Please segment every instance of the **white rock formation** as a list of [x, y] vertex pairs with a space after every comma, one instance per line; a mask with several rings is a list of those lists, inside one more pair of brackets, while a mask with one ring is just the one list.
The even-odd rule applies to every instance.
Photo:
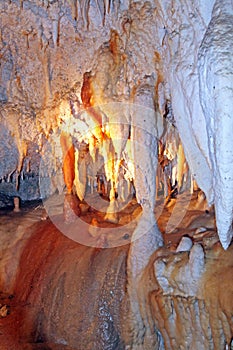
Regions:
[[160, 136], [161, 129], [160, 117], [156, 115], [153, 106], [154, 100], [153, 85], [150, 81], [140, 86], [136, 92], [132, 112], [131, 128], [132, 132], [133, 158], [135, 170], [134, 179], [137, 201], [142, 205], [142, 213], [137, 226], [133, 234], [128, 261], [128, 291], [131, 301], [131, 305], [135, 327], [134, 342], [139, 346], [143, 339], [148, 337], [148, 329], [144, 335], [144, 329], [146, 320], [142, 319], [140, 311], [138, 288], [140, 284], [142, 273], [147, 265], [151, 256], [155, 250], [159, 248], [163, 243], [162, 237], [156, 224], [153, 209], [154, 211], [156, 188], [156, 172], [158, 160], [157, 155], [157, 141]]
[[214, 6], [214, 1], [198, 1], [194, 3], [178, 1], [171, 3], [167, 1], [158, 1], [158, 10], [159, 20], [157, 24], [161, 34], [161, 44], [160, 51], [162, 56], [164, 79], [169, 88], [174, 116], [179, 133], [184, 146], [185, 154], [193, 175], [201, 189], [205, 192], [208, 202], [215, 205], [217, 225], [220, 239], [225, 250], [232, 240], [233, 199], [233, 173], [232, 140], [231, 133], [233, 122], [232, 115], [232, 97], [233, 93], [232, 86], [232, 39], [233, 25], [232, 16], [233, 6], [231, 1], [224, 2], [216, 1]]
[[[131, 2], [125, 1], [112, 3], [97, 1], [64, 2], [60, 0], [54, 1], [15, 1], [0, 2], [1, 21], [0, 46], [2, 61], [0, 69], [1, 78], [0, 99], [2, 109], [1, 122], [14, 136], [15, 144], [18, 149], [18, 163], [15, 170], [24, 172], [26, 165], [26, 153], [40, 154], [43, 144], [59, 122], [60, 104], [65, 103], [68, 107], [64, 114], [65, 119], [70, 113], [68, 101], [75, 100], [79, 109], [81, 100], [80, 95], [84, 74], [90, 72], [92, 79], [92, 96], [91, 105], [98, 106], [114, 102], [134, 100], [135, 93], [146, 77], [154, 78], [154, 109], [167, 117], [168, 122], [175, 121], [192, 174], [200, 188], [205, 192], [208, 202], [215, 205], [218, 231], [222, 245], [226, 249], [231, 242], [232, 234], [233, 183], [232, 158], [232, 69], [232, 1], [196, 0], [191, 2], [178, 0], [173, 1], [163, 0]], [[118, 121], [119, 113], [109, 118], [107, 109], [101, 109], [102, 122]], [[11, 166], [0, 165], [0, 172], [2, 179], [14, 171], [13, 162]], [[141, 161], [141, 166], [145, 172], [153, 172], [154, 161], [152, 157], [149, 163]], [[113, 142], [118, 158], [125, 150], [125, 144]], [[137, 198], [143, 198], [139, 191], [155, 191], [149, 182], [146, 186], [138, 187]], [[100, 140], [101, 130], [97, 128], [93, 133]], [[110, 137], [115, 137], [113, 127], [110, 131]], [[117, 176], [112, 186], [117, 186]], [[149, 119], [144, 123], [151, 125]], [[53, 163], [61, 163], [61, 159]], [[34, 167], [38, 173], [38, 165]], [[29, 156], [29, 161], [35, 157]]]
[[217, 0], [215, 4], [210, 23], [206, 32], [201, 46], [199, 50], [199, 68], [200, 90], [200, 97], [206, 120], [210, 153], [210, 157], [212, 165], [213, 188], [216, 219], [220, 241], [225, 249], [229, 246], [233, 233], [232, 225], [233, 217], [233, 141], [232, 133], [233, 129], [233, 105], [232, 101], [233, 91], [233, 49], [232, 45], [233, 39], [233, 5], [232, 1], [226, 1], [222, 2]]
[[[189, 253], [185, 252], [183, 253], [179, 252], [179, 253], [173, 256], [162, 257], [155, 261], [154, 266], [154, 270], [156, 278], [164, 294], [170, 295], [169, 294], [181, 296], [197, 296], [200, 291], [201, 282], [201, 278], [205, 270], [205, 260], [203, 247], [199, 244], [194, 244]], [[188, 260], [187, 257], [187, 253], [188, 255]]]
[[197, 9], [197, 4], [185, 3], [178, 1], [171, 4], [161, 1], [159, 10], [160, 26], [164, 27], [164, 35], [161, 47], [162, 61], [164, 65], [164, 70], [165, 80], [168, 85], [171, 98], [173, 112], [182, 142], [183, 142], [185, 153], [193, 174], [201, 188], [203, 188], [210, 201], [212, 200], [212, 191], [208, 144], [205, 120], [199, 100], [199, 92], [197, 62], [198, 49], [202, 40], [206, 27], [201, 15]]
[[[0, 49], [1, 59], [0, 74], [1, 134], [0, 144], [4, 151], [0, 151], [0, 176], [4, 181], [15, 172], [16, 180], [23, 175], [28, 163], [38, 178], [40, 162], [44, 151], [49, 149], [43, 169], [43, 177], [51, 178], [62, 165], [62, 155], [56, 155], [53, 136], [62, 119], [62, 127], [77, 140], [91, 144], [90, 155], [93, 161], [98, 158], [97, 153], [103, 158], [106, 178], [111, 181], [111, 200], [107, 218], [117, 222], [115, 193], [118, 183], [119, 158], [115, 161], [115, 154], [124, 161], [129, 158], [135, 163], [126, 169], [135, 185], [137, 199], [143, 210], [133, 237], [129, 255], [127, 268], [131, 306], [135, 323], [134, 335], [135, 349], [150, 349], [142, 344], [146, 336], [153, 337], [155, 333], [145, 335], [149, 321], [141, 316], [139, 289], [142, 273], [155, 250], [163, 244], [153, 213], [156, 193], [157, 143], [163, 132], [162, 116], [176, 125], [192, 175], [210, 203], [215, 205], [218, 232], [222, 245], [226, 249], [232, 241], [233, 200], [233, 99], [233, 5], [232, 0], [179, 0], [127, 1], [84, 0], [76, 1], [8, 0], [0, 2]], [[179, 293], [181, 284], [187, 295], [196, 295], [204, 267], [204, 254], [201, 245], [192, 246], [187, 265], [182, 267], [172, 288]], [[76, 156], [76, 183], [81, 200], [85, 195], [87, 171], [86, 163]], [[165, 270], [170, 277], [170, 272], [161, 261], [156, 268], [164, 288], [170, 288], [163, 275]], [[129, 112], [118, 108], [115, 114], [112, 102], [133, 105]], [[114, 128], [113, 123], [126, 122], [127, 126]], [[90, 76], [90, 80], [82, 91], [86, 75]], [[46, 185], [53, 186], [45, 179], [46, 194], [50, 192]], [[130, 137], [130, 148], [126, 139]], [[70, 120], [76, 121], [70, 126]]]
[[193, 242], [192, 244], [192, 239], [188, 237], [182, 237], [181, 241], [180, 242], [177, 247], [176, 252], [188, 251], [192, 248]]

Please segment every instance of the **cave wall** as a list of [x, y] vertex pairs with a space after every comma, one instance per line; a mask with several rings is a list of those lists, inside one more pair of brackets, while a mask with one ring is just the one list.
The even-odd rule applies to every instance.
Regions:
[[[134, 233], [134, 240], [127, 253], [123, 252], [122, 265], [127, 266], [127, 280], [120, 281], [122, 289], [127, 288], [126, 302], [130, 325], [124, 330], [128, 343], [133, 342], [135, 350], [152, 346], [160, 348], [185, 348], [187, 339], [194, 348], [222, 348], [231, 342], [232, 326], [229, 304], [231, 289], [227, 287], [231, 272], [231, 259], [221, 287], [217, 280], [224, 270], [220, 265], [214, 275], [215, 252], [205, 268], [203, 252], [200, 245], [192, 263], [193, 251], [177, 254], [166, 251], [152, 261], [154, 251], [163, 244], [153, 213], [156, 189], [155, 176], [157, 164], [157, 140], [164, 136], [165, 125], [176, 125], [192, 175], [210, 203], [215, 205], [218, 231], [222, 245], [226, 250], [232, 239], [232, 172], [232, 90], [232, 24], [233, 8], [232, 1], [159, 1], [67, 1], [13, 1], [1, 1], [0, 48], [1, 56], [0, 77], [0, 127], [0, 192], [6, 200], [18, 195], [22, 200], [44, 198], [57, 191], [62, 194], [64, 188], [62, 148], [60, 134], [69, 135], [65, 140], [69, 145], [71, 134], [77, 143], [85, 142], [89, 143], [90, 157], [96, 160], [97, 149], [103, 158], [102, 164], [109, 180], [117, 183], [118, 163], [114, 164], [114, 169], [107, 166], [114, 152], [134, 162], [132, 176], [136, 189], [136, 197], [143, 210], [142, 216]], [[51, 291], [37, 290], [39, 280], [45, 278], [40, 267], [26, 275], [19, 275], [28, 287], [28, 296], [21, 295], [20, 282], [16, 286], [21, 301], [38, 301], [30, 313], [35, 326], [31, 333], [23, 332], [28, 341], [65, 341], [75, 345], [74, 334], [62, 326], [68, 317], [66, 305], [79, 328], [83, 326], [75, 319], [77, 310], [84, 314], [79, 286], [73, 283], [75, 271], [82, 279], [82, 268], [75, 247], [69, 242], [66, 256], [68, 265], [73, 255], [74, 270], [68, 277], [61, 256], [54, 288], [49, 276], [41, 285], [46, 287], [51, 282]], [[120, 307], [116, 297], [101, 316], [96, 303], [96, 319], [101, 318], [103, 332], [97, 340], [99, 346], [110, 343], [118, 344], [119, 321], [113, 310], [116, 305]], [[78, 196], [82, 199], [84, 195], [85, 170], [80, 149], [75, 149], [75, 185]], [[112, 291], [114, 274], [108, 269], [101, 289], [100, 300], [103, 304], [106, 298], [104, 284]], [[50, 270], [56, 269], [57, 257], [51, 243], [51, 251], [44, 251]], [[44, 259], [34, 244], [21, 259], [36, 261], [34, 255]], [[72, 304], [79, 302], [72, 311], [65, 289], [72, 284]], [[96, 262], [98, 272], [98, 257], [103, 255], [90, 250], [89, 258]], [[117, 329], [105, 331], [105, 326], [112, 327], [112, 313], [116, 319]], [[193, 332], [181, 323], [183, 319], [194, 326]], [[105, 218], [114, 222], [118, 217], [107, 212]], [[110, 195], [110, 209], [115, 208], [114, 194]], [[221, 261], [224, 254], [219, 247], [217, 259]], [[29, 291], [31, 279], [35, 291]], [[182, 275], [190, 277], [187, 284]], [[95, 279], [90, 275], [90, 286]], [[131, 147], [127, 142], [130, 133]], [[207, 294], [209, 285], [214, 287]], [[49, 310], [50, 300], [54, 303]], [[100, 142], [97, 147], [93, 140]], [[116, 271], [121, 267], [114, 265]], [[107, 257], [112, 261], [111, 253]], [[45, 310], [39, 310], [42, 304]]]
[[[28, 241], [21, 258], [21, 267], [17, 277], [14, 291], [20, 311], [16, 310], [11, 317], [15, 317], [11, 332], [16, 331], [15, 340], [16, 348], [26, 348], [26, 344], [31, 344], [33, 350], [36, 344], [42, 348], [56, 349], [56, 345], [60, 344], [62, 349], [125, 349], [132, 340], [129, 312], [129, 300], [126, 290], [126, 269], [125, 269], [128, 246], [119, 247], [112, 249], [97, 249], [78, 244], [63, 235], [50, 223], [45, 222], [36, 229]], [[25, 269], [27, 265], [34, 268]], [[36, 246], [40, 246], [40, 251]]]

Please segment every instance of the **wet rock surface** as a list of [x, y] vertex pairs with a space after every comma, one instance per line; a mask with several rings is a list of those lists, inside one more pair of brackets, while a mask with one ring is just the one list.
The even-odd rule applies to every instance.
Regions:
[[59, 344], [57, 345], [48, 345], [49, 349], [58, 349], [63, 348], [82, 349], [125, 349], [125, 341], [129, 338], [128, 315], [129, 311], [126, 290], [126, 259], [128, 246], [111, 249], [105, 249], [85, 247], [66, 238], [49, 222], [44, 222], [39, 230], [33, 234], [23, 252], [20, 264], [20, 270], [16, 281], [14, 305], [18, 305], [10, 317], [18, 319], [16, 333], [19, 346], [29, 343], [36, 343], [33, 348], [47, 349], [46, 344]]
[[[213, 214], [191, 210], [195, 203], [191, 202], [190, 207], [176, 232], [167, 234], [163, 231], [171, 214], [171, 207], [165, 208], [159, 221], [165, 244], [155, 252], [131, 286], [134, 290], [133, 299], [129, 297], [129, 279], [130, 267], [128, 263], [130, 234], [116, 231], [114, 240], [118, 239], [118, 244], [113, 248], [104, 249], [98, 244], [98, 237], [93, 237], [87, 232], [78, 232], [96, 242], [95, 246], [89, 247], [73, 241], [61, 233], [52, 223], [49, 217], [42, 219], [45, 211], [42, 205], [27, 209], [21, 207], [19, 212], [1, 213], [0, 237], [1, 237], [0, 286], [4, 293], [0, 293], [0, 303], [3, 307], [4, 318], [0, 318], [0, 341], [2, 349], [23, 350], [49, 349], [53, 350], [112, 349], [152, 350], [176, 349], [225, 350], [230, 344], [233, 332], [232, 315], [233, 306], [232, 301], [233, 287], [232, 280], [233, 258], [232, 244], [227, 252], [222, 249], [216, 235]], [[112, 224], [103, 222], [103, 214], [98, 216], [98, 226], [105, 225], [105, 236], [110, 244], [113, 239]], [[188, 235], [193, 244], [189, 250], [177, 252], [177, 248], [183, 237]], [[90, 221], [96, 216], [96, 212], [87, 212], [82, 218]], [[125, 209], [127, 213], [135, 210], [135, 201]], [[82, 227], [72, 222], [72, 230], [80, 231]], [[54, 211], [60, 212], [60, 207], [55, 206]], [[176, 205], [184, 207], [184, 201]], [[207, 239], [211, 240], [211, 244], [206, 243]], [[139, 314], [135, 318], [135, 309]]]

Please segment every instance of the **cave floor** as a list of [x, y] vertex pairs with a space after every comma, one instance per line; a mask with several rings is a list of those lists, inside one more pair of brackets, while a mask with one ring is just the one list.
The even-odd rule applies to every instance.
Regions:
[[[59, 231], [59, 224], [64, 221], [61, 217], [59, 202], [55, 200], [57, 212], [47, 215], [41, 202], [28, 207], [24, 205], [19, 212], [1, 210], [0, 215], [0, 248], [1, 252], [0, 269], [1, 276], [0, 295], [1, 312], [0, 325], [0, 350], [41, 349], [72, 349], [69, 343], [65, 346], [60, 344], [40, 344], [40, 337], [35, 344], [29, 336], [22, 345], [22, 335], [18, 328], [24, 329], [21, 320], [26, 311], [30, 307], [29, 303], [35, 303], [36, 313], [40, 304], [40, 298], [30, 294], [28, 284], [32, 284], [31, 288], [36, 288], [37, 285], [32, 276], [34, 269], [44, 268], [42, 262], [46, 260], [51, 261], [59, 260], [66, 249], [72, 253], [77, 251], [81, 258], [89, 253], [89, 259], [100, 265], [109, 264], [119, 272], [120, 267], [111, 261], [113, 254], [115, 261], [122, 259], [121, 263], [122, 287], [126, 281], [124, 268], [128, 250], [133, 230], [136, 224], [136, 219], [140, 214], [140, 208], [134, 199], [120, 212], [120, 224], [109, 223], [104, 220], [104, 214], [95, 210], [85, 210], [85, 204], [81, 216], [81, 222], [89, 225], [84, 227], [86, 232], [74, 237], [67, 235], [61, 235]], [[183, 235], [191, 237], [194, 241], [202, 244], [206, 252], [207, 259], [217, 258], [213, 252], [220, 247], [216, 231], [214, 214], [213, 210], [206, 211], [203, 203], [197, 203], [197, 196], [186, 193], [179, 195], [178, 199], [172, 199], [165, 207], [163, 198], [158, 199], [155, 211], [158, 225], [163, 235], [165, 247], [174, 252]], [[91, 279], [107, 273], [106, 267], [100, 266], [100, 270]], [[93, 219], [97, 217], [97, 224], [93, 232], [88, 228]], [[39, 261], [37, 266], [28, 267], [31, 260], [34, 254], [33, 261]], [[28, 270], [30, 277], [21, 274]], [[46, 279], [46, 270], [40, 277]], [[99, 228], [104, 228], [103, 234], [98, 232]], [[52, 235], [50, 246], [46, 240], [50, 239]], [[36, 231], [38, 238], [33, 238]], [[106, 235], [106, 230], [111, 233]], [[221, 265], [225, 265], [223, 259]]]

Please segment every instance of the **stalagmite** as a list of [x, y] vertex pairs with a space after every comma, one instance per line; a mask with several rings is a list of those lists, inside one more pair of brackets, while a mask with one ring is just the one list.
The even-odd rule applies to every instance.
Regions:
[[20, 210], [20, 201], [19, 197], [14, 197], [14, 212], [19, 212]]
[[[136, 229], [133, 234], [128, 260], [129, 285], [128, 287], [135, 326], [134, 342], [139, 346], [144, 339], [144, 323], [146, 320], [141, 319], [138, 291], [138, 287], [140, 284], [141, 275], [149, 261], [151, 254], [163, 244], [163, 240], [156, 223], [154, 214], [154, 210], [156, 190], [156, 179], [155, 177], [158, 159], [157, 158], [157, 140], [161, 137], [156, 132], [158, 128], [157, 116], [154, 109], [154, 103], [153, 86], [146, 83], [137, 90], [134, 100], [134, 105], [131, 111], [132, 115], [131, 129], [134, 167], [135, 167], [134, 183], [136, 191], [136, 197], [138, 202], [142, 207], [142, 213], [139, 219]], [[150, 329], [148, 327], [146, 336], [149, 336]]]
[[[142, 206], [143, 212], [142, 217], [149, 215], [146, 220], [152, 220], [148, 228], [149, 232], [152, 229], [155, 223], [153, 212], [154, 211], [156, 188], [156, 179], [155, 174], [158, 160], [157, 157], [157, 141], [160, 135], [156, 135], [157, 125], [157, 116], [155, 112], [154, 107], [152, 87], [146, 84], [140, 87], [137, 92], [134, 101], [134, 106], [132, 112], [132, 123], [131, 127], [132, 133], [133, 158], [135, 170], [135, 176], [134, 181], [136, 192], [137, 201]], [[154, 245], [153, 250], [154, 252], [156, 245], [161, 245], [161, 234], [152, 230], [149, 235], [151, 240], [150, 245]], [[136, 231], [133, 238], [137, 239], [145, 233], [145, 236], [143, 236], [141, 244], [147, 243], [143, 240], [150, 240], [147, 236], [147, 232], [141, 232]]]

